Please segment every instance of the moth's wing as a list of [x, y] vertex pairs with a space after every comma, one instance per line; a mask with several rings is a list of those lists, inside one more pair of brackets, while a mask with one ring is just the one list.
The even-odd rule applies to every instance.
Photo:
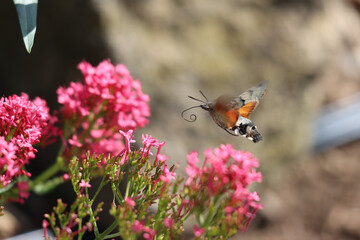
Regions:
[[254, 109], [256, 108], [259, 103], [260, 100], [263, 96], [265, 92], [267, 87], [266, 82], [262, 82], [262, 83], [249, 89], [231, 101], [231, 106], [236, 109], [238, 109], [239, 114], [243, 117], [248, 118], [249, 118]]

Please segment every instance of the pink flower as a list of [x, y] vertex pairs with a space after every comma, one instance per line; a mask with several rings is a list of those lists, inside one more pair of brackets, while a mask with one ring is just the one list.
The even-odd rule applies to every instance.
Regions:
[[29, 190], [28, 182], [27, 182], [21, 181], [23, 182], [19, 182], [18, 181], [17, 186], [19, 190], [19, 197], [22, 199], [26, 199], [28, 198], [30, 194], [28, 190]]
[[139, 232], [143, 231], [144, 225], [142, 224], [137, 220], [135, 220], [133, 224], [132, 229], [133, 230], [137, 233], [141, 233]]
[[135, 207], [136, 203], [135, 202], [132, 198], [128, 197], [126, 197], [125, 200], [126, 204], [132, 208]]
[[168, 167], [165, 165], [164, 164], [162, 175], [160, 176], [160, 180], [161, 180], [166, 183], [168, 184], [171, 180], [175, 179], [175, 177], [176, 173], [174, 172], [169, 171]]
[[134, 140], [132, 140], [134, 136], [132, 135], [133, 131], [133, 130], [130, 129], [130, 130], [126, 132], [126, 133], [120, 130], [121, 136], [122, 134], [125, 139], [125, 151], [122, 158], [120, 162], [121, 165], [125, 163], [127, 160], [126, 158], [129, 153], [131, 152], [130, 145], [136, 141]]
[[186, 168], [186, 172], [188, 175], [189, 176], [185, 183], [186, 186], [189, 186], [194, 180], [195, 179], [199, 176], [200, 170], [196, 165], [199, 161], [198, 157], [198, 153], [196, 152], [192, 152], [187, 155], [188, 163], [189, 164]]
[[[188, 164], [186, 171], [189, 177], [185, 183], [186, 187], [195, 194], [199, 192], [205, 195], [204, 198], [209, 199], [216, 197], [220, 194], [228, 197], [226, 210], [227, 214], [237, 211], [240, 215], [238, 215], [239, 219], [240, 229], [245, 230], [258, 209], [262, 208], [262, 205], [258, 203], [260, 199], [256, 192], [250, 192], [247, 187], [253, 182], [261, 182], [262, 177], [260, 172], [256, 172], [256, 169], [259, 165], [258, 160], [248, 153], [244, 153], [233, 149], [232, 145], [222, 145], [214, 150], [208, 149], [205, 152], [205, 159], [202, 167], [195, 166], [199, 161], [197, 152], [193, 152], [188, 155]], [[193, 203], [195, 207], [198, 202], [194, 198]]]
[[157, 154], [157, 159], [162, 163], [164, 163], [170, 158], [163, 154], [158, 153], [160, 154]]
[[205, 233], [205, 229], [201, 228], [200, 228], [196, 225], [194, 225], [193, 229], [194, 233], [194, 236], [198, 238], [199, 237]]
[[165, 227], [169, 228], [169, 229], [173, 226], [174, 222], [175, 221], [171, 218], [166, 218], [165, 217], [164, 222]]
[[34, 144], [39, 143], [41, 135], [41, 131], [47, 124], [49, 118], [48, 109], [45, 101], [39, 98], [35, 98], [35, 100], [30, 101], [27, 95], [23, 93], [21, 96], [14, 95], [7, 98], [3, 97], [0, 100], [0, 183], [0, 187], [7, 186], [11, 181], [14, 178], [24, 175], [30, 176], [31, 174], [23, 170], [23, 166], [29, 162], [29, 160], [34, 158], [37, 151], [33, 146]]
[[[90, 136], [86, 137], [82, 143], [84, 151], [90, 149], [96, 153], [110, 153], [113, 155], [120, 153], [124, 147], [121, 143], [121, 135], [117, 132], [121, 130], [125, 132], [131, 129], [134, 131], [139, 127], [143, 127], [149, 122], [150, 110], [148, 105], [149, 97], [142, 92], [140, 82], [133, 79], [128, 70], [124, 65], [112, 65], [109, 60], [105, 60], [95, 67], [84, 61], [77, 66], [84, 76], [84, 83], [70, 83], [70, 87], [61, 87], [57, 90], [58, 98], [58, 102], [62, 104], [61, 114], [67, 119], [71, 119], [71, 123], [76, 130], [79, 137], [90, 132]], [[78, 145], [76, 141], [72, 142]]]
[[148, 155], [149, 157], [150, 148], [153, 147], [159, 147], [159, 143], [155, 138], [150, 135], [146, 134], [144, 135], [143, 133], [142, 138], [142, 140], [144, 145], [143, 149], [143, 153], [142, 155], [147, 157]]
[[69, 143], [74, 146], [79, 148], [83, 146], [82, 145], [78, 140], [77, 136], [75, 135], [73, 135], [71, 139], [68, 140]]
[[60, 121], [58, 120], [57, 116], [53, 115], [51, 116], [49, 116], [48, 124], [44, 127], [42, 128], [41, 133], [41, 145], [43, 148], [55, 142], [56, 142], [57, 138], [58, 137], [62, 135], [62, 129], [61, 129], [55, 125]]
[[79, 184], [80, 187], [85, 188], [85, 187], [90, 188], [91, 186], [89, 182], [84, 181], [84, 179], [81, 179], [80, 183]]
[[45, 220], [45, 218], [42, 222], [42, 226], [44, 231], [44, 238], [47, 240], [49, 237], [47, 232], [47, 228], [49, 225], [48, 221]]
[[70, 177], [69, 178], [69, 174], [65, 173], [64, 175], [63, 173], [63, 179], [64, 181], [68, 181]]
[[154, 239], [155, 234], [156, 236], [156, 231], [148, 227], [144, 226], [143, 229], [143, 230], [145, 233], [143, 235], [144, 238], [147, 239], [151, 240]]
[[122, 142], [122, 135], [119, 133], [114, 133], [110, 131], [101, 131], [104, 133], [98, 138], [92, 138], [85, 139], [85, 145], [95, 153], [95, 154], [110, 153], [113, 155], [116, 155], [120, 153], [124, 148], [124, 146]]

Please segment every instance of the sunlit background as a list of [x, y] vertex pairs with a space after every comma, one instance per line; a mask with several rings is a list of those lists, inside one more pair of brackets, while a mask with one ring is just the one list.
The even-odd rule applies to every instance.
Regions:
[[[199, 151], [201, 157], [206, 148], [213, 148], [225, 143], [232, 143], [236, 149], [252, 152], [260, 160], [263, 183], [251, 186], [260, 194], [264, 208], [258, 214], [247, 233], [240, 233], [231, 239], [360, 239], [360, 72], [360, 0], [231, 0], [227, 1], [205, 0], [115, 0], [71, 1], [39, 0], [37, 28], [33, 50], [29, 56], [24, 47], [15, 8], [11, 0], [1, 0], [0, 5], [0, 95], [5, 96], [27, 92], [31, 98], [39, 96], [47, 100], [52, 110], [57, 107], [56, 88], [81, 79], [81, 75], [76, 66], [83, 58], [95, 65], [105, 59], [111, 59], [113, 64], [124, 63], [130, 70], [132, 75], [142, 83], [143, 91], [149, 95], [152, 115], [148, 126], [135, 133], [138, 140], [142, 133], [147, 133], [162, 141], [166, 141], [165, 152], [178, 167], [178, 174], [185, 175], [186, 155], [191, 151]], [[180, 116], [181, 110], [198, 104], [186, 96], [200, 97], [199, 89], [203, 91], [209, 99], [214, 99], [225, 93], [237, 95], [264, 80], [268, 81], [268, 90], [259, 106], [252, 115], [252, 119], [264, 137], [264, 141], [256, 144], [244, 138], [231, 136], [215, 124], [204, 110], [193, 109], [198, 118], [194, 123], [185, 122]], [[6, 207], [14, 217], [4, 220], [0, 218], [0, 239], [9, 236], [41, 227], [42, 213], [50, 211], [58, 196], [31, 196], [24, 206], [13, 204]], [[35, 174], [40, 171], [38, 167], [51, 164], [54, 160], [51, 156], [55, 148], [46, 152], [41, 151], [30, 167]]]

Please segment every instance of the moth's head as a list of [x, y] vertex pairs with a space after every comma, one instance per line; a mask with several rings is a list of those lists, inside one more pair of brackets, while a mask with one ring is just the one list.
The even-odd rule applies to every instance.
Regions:
[[191, 96], [187, 96], [191, 99], [202, 103], [204, 104], [197, 105], [186, 109], [181, 113], [181, 117], [185, 120], [189, 122], [193, 122], [196, 121], [197, 118], [195, 114], [191, 114], [189, 119], [184, 118], [184, 113], [189, 110], [195, 108], [201, 108], [207, 111], [211, 111], [213, 108], [213, 103], [209, 102], [209, 101], [206, 96], [201, 92], [203, 91], [199, 91], [206, 101], [199, 99], [196, 98]]
[[214, 107], [215, 106], [211, 103], [206, 103], [199, 106], [204, 110], [208, 111], [212, 111]]

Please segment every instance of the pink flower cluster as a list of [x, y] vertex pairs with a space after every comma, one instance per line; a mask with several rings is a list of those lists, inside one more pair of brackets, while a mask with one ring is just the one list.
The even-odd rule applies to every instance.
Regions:
[[[84, 225], [80, 227], [79, 226], [79, 219], [77, 214], [73, 213], [72, 213], [70, 217], [69, 221], [67, 224], [64, 229], [57, 228], [56, 231], [57, 238], [54, 239], [75, 239], [75, 236], [78, 236], [78, 234], [87, 231], [91, 231], [93, 227], [91, 223], [89, 222], [88, 222]], [[49, 236], [48, 232], [48, 229], [47, 229], [50, 225], [48, 221], [44, 219], [42, 222], [42, 225], [44, 233], [44, 238], [45, 240], [49, 240], [53, 239]], [[56, 221], [52, 214], [51, 216], [48, 214], [44, 214], [44, 217], [49, 219], [52, 218], [54, 219], [51, 221]]]
[[24, 93], [20, 96], [14, 95], [7, 98], [3, 97], [0, 100], [0, 174], [0, 187], [6, 186], [11, 182], [13, 178], [23, 175], [31, 176], [31, 174], [23, 170], [23, 166], [28, 163], [29, 160], [34, 158], [37, 151], [33, 146], [40, 141], [42, 127], [46, 127], [49, 116], [49, 110], [45, 101], [37, 97], [32, 101], [30, 101], [28, 96]]
[[142, 94], [141, 85], [139, 81], [133, 79], [125, 65], [120, 64], [113, 66], [108, 59], [102, 62], [96, 67], [91, 66], [88, 62], [84, 61], [77, 66], [83, 74], [84, 78], [84, 84], [71, 82], [68, 88], [61, 87], [57, 90], [59, 103], [64, 104], [63, 110], [63, 114], [66, 118], [70, 118], [74, 114], [83, 116], [87, 116], [92, 112], [96, 115], [102, 111], [106, 114], [102, 118], [104, 124], [115, 127], [118, 130], [125, 130], [132, 129], [135, 131], [136, 128], [145, 126], [149, 122], [147, 118], [151, 115], [148, 104], [149, 100], [148, 95]]
[[[155, 158], [155, 165], [158, 166], [163, 166], [163, 169], [162, 174], [159, 179], [160, 180], [167, 184], [168, 183], [172, 180], [176, 179], [175, 178], [176, 173], [172, 171], [170, 171], [166, 164], [166, 160], [169, 158], [165, 156], [166, 155], [160, 153], [161, 149], [165, 144], [165, 142], [160, 142], [150, 135], [146, 134], [142, 136], [143, 145], [141, 158], [145, 157], [149, 157], [152, 154], [150, 150], [153, 146], [153, 148], [157, 149], [157, 150]], [[121, 135], [124, 137], [125, 141], [125, 145], [124, 154], [120, 162], [120, 164], [125, 164], [128, 160], [128, 154], [131, 153], [130, 144], [135, 142], [135, 140], [133, 140], [133, 132], [134, 131], [130, 130], [126, 132], [120, 131]]]
[[133, 225], [131, 229], [137, 233], [144, 232], [143, 236], [144, 238], [145, 239], [150, 240], [154, 239], [155, 234], [156, 236], [156, 231], [142, 224], [140, 221], [136, 220], [135, 220]]
[[[236, 212], [238, 217], [239, 227], [245, 230], [258, 209], [262, 209], [262, 205], [257, 202], [261, 200], [256, 192], [250, 192], [247, 187], [253, 182], [261, 182], [262, 176], [260, 172], [256, 172], [256, 169], [259, 165], [258, 160], [249, 153], [245, 153], [234, 149], [229, 143], [213, 150], [209, 149], [205, 150], [205, 159], [202, 167], [198, 167], [199, 160], [197, 151], [190, 153], [187, 157], [189, 166], [185, 169], [189, 177], [184, 185], [196, 193], [205, 190], [208, 200], [212, 197], [221, 195], [225, 197], [227, 204], [225, 209], [226, 213], [230, 215]], [[197, 204], [195, 199], [194, 205]]]
[[[126, 131], [130, 129], [134, 131], [139, 127], [143, 127], [149, 122], [150, 110], [148, 105], [149, 99], [148, 95], [144, 94], [141, 89], [141, 85], [138, 80], [134, 80], [125, 66], [120, 64], [115, 66], [111, 64], [109, 59], [100, 63], [97, 67], [93, 67], [86, 61], [81, 62], [78, 66], [84, 77], [84, 84], [71, 82], [69, 87], [60, 87], [57, 91], [59, 103], [63, 104], [62, 113], [65, 119], [73, 120], [78, 119], [76, 124], [81, 123], [81, 126], [75, 126], [77, 129], [75, 134], [79, 134], [79, 138], [72, 136], [69, 142], [73, 146], [91, 149], [95, 152], [100, 153], [111, 153], [116, 154], [120, 152], [123, 147], [121, 143], [121, 136], [118, 131], [121, 130]], [[81, 127], [85, 133], [90, 127], [90, 136], [82, 140], [83, 142], [77, 140], [84, 136], [79, 129]]]

